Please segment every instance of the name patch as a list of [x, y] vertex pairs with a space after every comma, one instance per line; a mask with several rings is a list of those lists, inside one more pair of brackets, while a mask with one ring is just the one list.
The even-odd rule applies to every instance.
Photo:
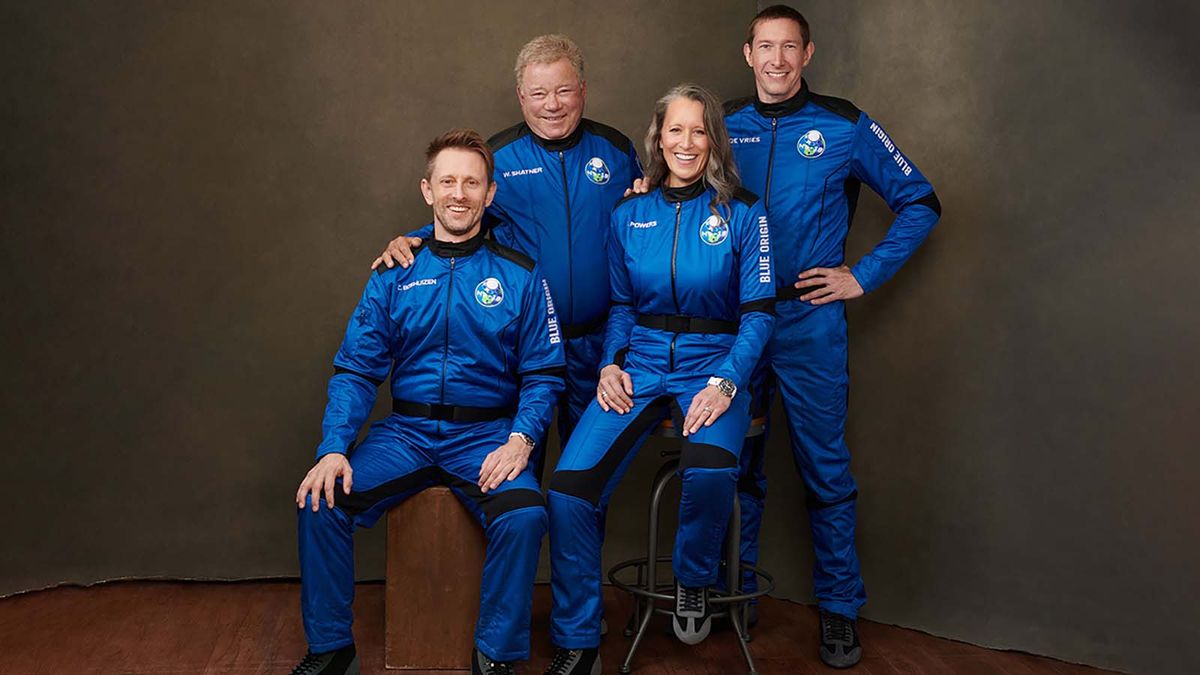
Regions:
[[407, 291], [415, 287], [422, 286], [433, 286], [437, 284], [437, 278], [428, 278], [408, 282], [398, 286], [398, 290], [401, 292]]
[[533, 168], [525, 168], [506, 171], [501, 174], [503, 178], [516, 177], [543, 173], [543, 167], [535, 167]]

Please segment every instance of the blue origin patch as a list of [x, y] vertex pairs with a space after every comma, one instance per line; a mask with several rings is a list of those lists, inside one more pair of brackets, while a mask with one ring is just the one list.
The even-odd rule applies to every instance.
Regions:
[[476, 287], [474, 293], [475, 298], [480, 305], [489, 308], [499, 305], [504, 299], [504, 290], [499, 280], [493, 277], [489, 277], [480, 282]]
[[710, 215], [701, 225], [699, 229], [699, 234], [702, 241], [706, 244], [713, 246], [719, 245], [727, 239], [729, 234], [729, 226], [723, 219], [716, 215]]
[[586, 177], [592, 182], [596, 184], [601, 185], [608, 183], [611, 177], [610, 170], [602, 159], [598, 157], [593, 157], [587, 163], [584, 170]]
[[809, 159], [814, 159], [822, 155], [826, 149], [826, 143], [824, 138], [820, 131], [814, 129], [807, 132], [801, 137], [797, 143], [797, 150], [800, 155]]

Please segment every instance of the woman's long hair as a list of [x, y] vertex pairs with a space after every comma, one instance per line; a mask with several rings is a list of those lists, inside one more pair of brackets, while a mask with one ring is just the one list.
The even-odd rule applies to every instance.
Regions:
[[709, 206], [713, 214], [722, 217], [718, 210], [721, 205], [726, 207], [741, 184], [734, 160], [720, 102], [710, 91], [698, 85], [686, 83], [672, 88], [656, 102], [652, 119], [645, 140], [645, 145], [649, 162], [646, 172], [646, 181], [651, 189], [664, 184], [670, 172], [660, 145], [663, 124], [667, 108], [672, 101], [679, 98], [686, 98], [700, 103], [703, 107], [703, 120], [709, 143], [708, 155], [703, 179], [717, 192]]

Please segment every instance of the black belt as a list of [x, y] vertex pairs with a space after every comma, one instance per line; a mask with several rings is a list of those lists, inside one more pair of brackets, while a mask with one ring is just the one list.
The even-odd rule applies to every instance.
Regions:
[[676, 333], [729, 334], [738, 334], [738, 323], [729, 321], [679, 315], [659, 315], [639, 314], [636, 321], [639, 326]]
[[493, 408], [449, 405], [441, 404], [423, 404], [397, 400], [393, 400], [393, 412], [407, 416], [422, 417], [437, 421], [470, 422], [481, 422], [512, 417], [515, 411], [510, 407], [497, 407]]
[[573, 324], [564, 326], [562, 332], [566, 339], [575, 339], [596, 333], [604, 326], [607, 316], [602, 316], [590, 322], [579, 324]]

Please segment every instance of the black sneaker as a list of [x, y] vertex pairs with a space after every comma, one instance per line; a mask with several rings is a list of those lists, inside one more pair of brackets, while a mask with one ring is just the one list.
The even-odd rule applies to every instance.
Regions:
[[707, 599], [707, 587], [687, 587], [676, 581], [676, 602], [673, 620], [673, 629], [676, 636], [679, 640], [687, 644], [697, 644], [707, 637], [711, 629], [711, 617], [708, 612]]
[[554, 657], [549, 667], [544, 671], [544, 675], [601, 675], [601, 663], [597, 648], [571, 650], [562, 648], [556, 648]]
[[291, 671], [291, 675], [360, 675], [360, 663], [354, 644], [337, 650], [315, 654], [309, 651], [301, 662]]
[[511, 663], [494, 661], [475, 648], [472, 653], [472, 675], [516, 675]]
[[824, 663], [835, 668], [848, 668], [858, 663], [862, 656], [862, 649], [858, 638], [855, 620], [830, 611], [820, 609], [820, 639], [819, 656]]

